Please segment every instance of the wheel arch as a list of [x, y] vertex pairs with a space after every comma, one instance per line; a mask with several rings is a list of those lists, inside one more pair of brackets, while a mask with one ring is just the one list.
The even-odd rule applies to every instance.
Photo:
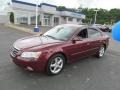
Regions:
[[49, 59], [53, 56], [57, 54], [59, 54], [63, 55], [65, 59], [65, 63], [67, 63], [68, 59], [67, 61], [67, 57], [65, 53], [58, 51], [60, 52], [56, 52], [52, 54], [49, 58]]
[[103, 45], [105, 48], [106, 51], [107, 47], [106, 43], [103, 43]]

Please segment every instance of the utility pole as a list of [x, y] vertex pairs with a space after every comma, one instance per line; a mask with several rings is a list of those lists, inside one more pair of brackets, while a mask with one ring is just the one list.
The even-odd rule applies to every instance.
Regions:
[[39, 32], [40, 30], [38, 26], [38, 4], [39, 2], [38, 1], [40, 0], [36, 0], [36, 22], [34, 30], [34, 32]]
[[94, 10], [95, 12], [94, 23], [95, 24], [96, 24], [97, 16], [97, 12], [100, 10]]

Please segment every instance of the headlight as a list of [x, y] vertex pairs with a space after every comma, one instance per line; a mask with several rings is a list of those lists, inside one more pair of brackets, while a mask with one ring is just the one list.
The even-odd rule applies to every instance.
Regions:
[[23, 52], [21, 55], [21, 57], [26, 58], [39, 58], [39, 57], [41, 54], [41, 52]]

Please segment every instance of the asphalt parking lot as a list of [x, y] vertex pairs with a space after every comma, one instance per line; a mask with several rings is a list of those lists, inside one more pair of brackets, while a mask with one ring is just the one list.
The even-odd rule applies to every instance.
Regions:
[[74, 63], [67, 65], [62, 73], [56, 76], [48, 76], [43, 73], [41, 73], [29, 72], [21, 69], [14, 64], [11, 59], [9, 55], [9, 50], [14, 41], [20, 38], [27, 36], [31, 35], [30, 34], [19, 31], [9, 28], [6, 27], [2, 25], [0, 25], [0, 90], [120, 90], [120, 42], [113, 41], [111, 38], [110, 43], [110, 45], [104, 57], [100, 59], [94, 58], [96, 57], [91, 57], [83, 59], [80, 60]]

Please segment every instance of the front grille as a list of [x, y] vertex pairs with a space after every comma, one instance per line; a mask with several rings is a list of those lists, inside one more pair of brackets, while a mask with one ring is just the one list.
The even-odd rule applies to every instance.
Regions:
[[10, 51], [11, 55], [14, 57], [16, 57], [19, 52], [19, 50], [13, 47], [12, 47]]

